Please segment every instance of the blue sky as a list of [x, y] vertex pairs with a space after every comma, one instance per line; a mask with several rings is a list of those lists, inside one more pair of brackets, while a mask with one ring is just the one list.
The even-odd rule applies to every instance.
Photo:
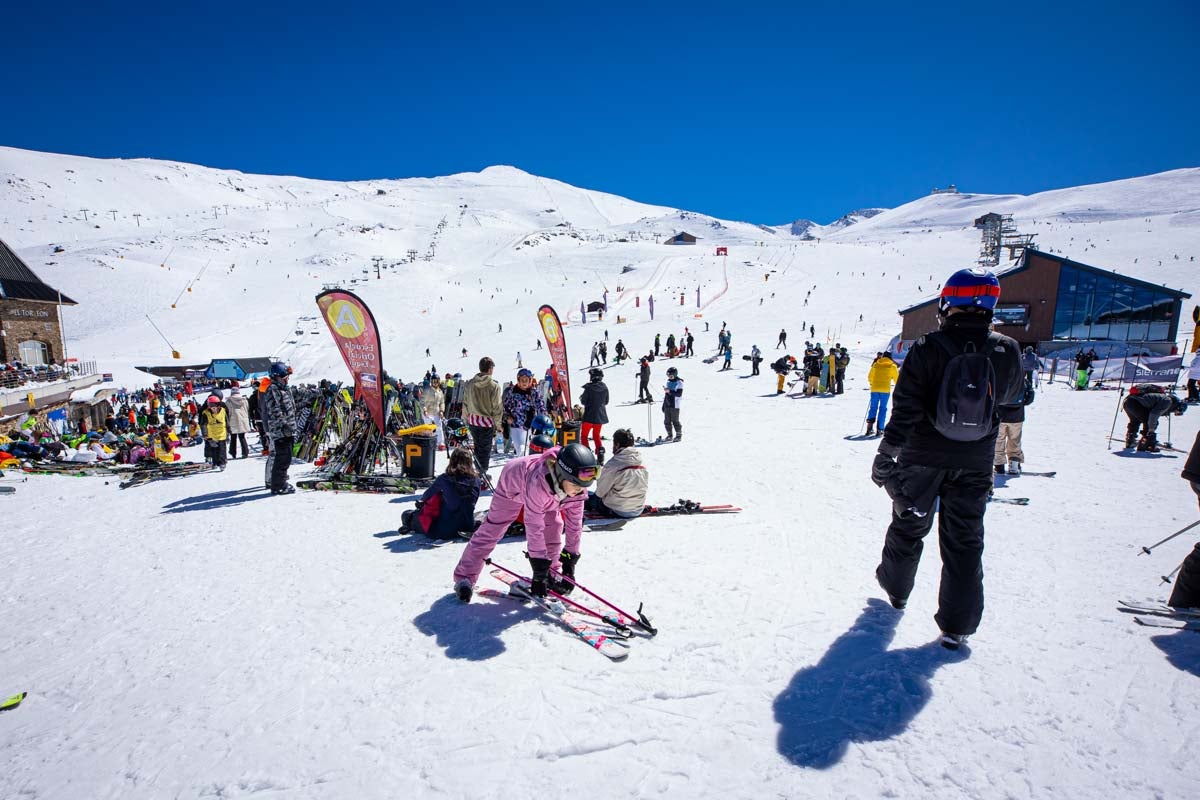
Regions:
[[1200, 3], [1190, 0], [1150, 2], [873, 3], [605, 3], [308, 3], [118, 3], [55, 3], [48, 12], [24, 3], [4, 11], [5, 63], [0, 73], [0, 145], [103, 157], [153, 157], [256, 172], [347, 179], [443, 175], [501, 164], [643, 201], [772, 225], [804, 216], [823, 223], [859, 206], [895, 206], [951, 182], [970, 192], [1025, 193], [1200, 165]]

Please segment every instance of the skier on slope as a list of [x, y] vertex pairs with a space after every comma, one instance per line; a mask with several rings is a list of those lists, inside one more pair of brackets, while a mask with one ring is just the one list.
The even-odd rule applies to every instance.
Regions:
[[542, 453], [516, 458], [505, 464], [496, 483], [490, 507], [483, 523], [470, 539], [453, 572], [454, 590], [460, 601], [468, 603], [485, 562], [509, 526], [523, 513], [528, 557], [532, 568], [531, 595], [545, 597], [549, 588], [565, 594], [573, 587], [569, 582], [553, 579], [553, 571], [573, 579], [580, 556], [583, 514], [587, 488], [595, 481], [598, 471], [596, 459], [588, 449], [575, 442], [565, 447], [554, 447]]
[[777, 373], [777, 394], [784, 394], [784, 385], [786, 377], [791, 371], [797, 367], [797, 363], [795, 358], [786, 354], [771, 364], [771, 369]]
[[995, 405], [1016, 403], [1023, 388], [1019, 345], [1009, 337], [988, 332], [1001, 288], [995, 274], [979, 268], [956, 271], [945, 284], [939, 303], [940, 330], [917, 339], [905, 359], [895, 391], [892, 420], [887, 426], [872, 468], [872, 480], [893, 498], [893, 511], [876, 576], [893, 607], [903, 609], [912, 590], [925, 536], [931, 531], [935, 509], [939, 517], [939, 538], [943, 563], [937, 621], [943, 647], [956, 650], [978, 628], [984, 605], [982, 558], [984, 539], [983, 519], [992, 485], [992, 465], [997, 427]]
[[893, 386], [898, 379], [899, 369], [891, 356], [890, 352], [879, 352], [868, 373], [868, 381], [871, 391], [867, 419], [866, 436], [870, 437], [876, 433], [882, 434], [886, 423], [887, 409]]
[[581, 442], [588, 448], [588, 440], [590, 436], [594, 443], [593, 451], [596, 455], [599, 464], [604, 464], [604, 449], [602, 445], [601, 430], [603, 425], [609, 422], [606, 410], [609, 400], [609, 390], [603, 381], [604, 371], [598, 368], [592, 368], [589, 373], [590, 381], [583, 388], [579, 401], [584, 407], [581, 430]]
[[648, 387], [651, 375], [651, 372], [648, 357], [643, 357], [640, 362], [639, 375], [639, 392], [638, 403], [642, 402], [653, 403], [653, 398]]
[[[681, 442], [682, 434], [682, 429], [680, 421], [680, 412], [683, 387], [683, 380], [679, 378], [677, 368], [669, 367], [666, 373], [668, 379], [664, 389], [664, 394], [662, 407], [666, 431], [665, 441]], [[674, 437], [672, 437], [672, 429], [674, 429]]]
[[[1161, 388], [1152, 384], [1140, 384], [1132, 387], [1129, 395], [1123, 402], [1123, 408], [1129, 418], [1125, 440], [1125, 448], [1132, 448], [1136, 445], [1137, 451], [1159, 452], [1156, 433], [1160, 417], [1171, 412], [1181, 416], [1188, 408], [1174, 395], [1163, 392]], [[1143, 430], [1142, 437], [1138, 438], [1139, 430]]]

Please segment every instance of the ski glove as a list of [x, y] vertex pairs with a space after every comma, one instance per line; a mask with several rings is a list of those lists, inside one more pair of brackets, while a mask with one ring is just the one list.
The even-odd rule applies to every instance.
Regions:
[[574, 580], [576, 566], [581, 558], [580, 554], [570, 552], [565, 550], [560, 553], [560, 559], [563, 575]]
[[880, 443], [872, 468], [871, 476], [874, 483], [881, 488], [885, 486], [894, 473], [897, 467], [896, 459], [900, 451], [898, 446], [890, 444], [885, 440]]
[[530, 594], [536, 597], [545, 598], [547, 593], [551, 562], [548, 559], [529, 557], [529, 561], [532, 568], [532, 578], [530, 586]]

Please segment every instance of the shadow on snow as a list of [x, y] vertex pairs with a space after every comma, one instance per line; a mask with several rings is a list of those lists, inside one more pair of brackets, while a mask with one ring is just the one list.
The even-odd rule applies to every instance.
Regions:
[[1200, 638], [1194, 631], [1182, 630], [1174, 634], [1154, 636], [1151, 640], [1164, 654], [1172, 665], [1178, 669], [1200, 677]]
[[413, 624], [423, 634], [435, 637], [438, 646], [444, 649], [447, 658], [480, 661], [495, 657], [503, 653], [506, 648], [500, 637], [505, 630], [519, 623], [535, 619], [543, 613], [539, 608], [501, 599], [497, 601], [477, 600], [467, 604], [461, 603], [454, 594], [449, 594], [436, 600], [429, 610], [413, 618]]
[[184, 498], [164, 505], [162, 514], [171, 514], [195, 511], [202, 511], [239, 505], [246, 502], [271, 497], [270, 492], [261, 487], [256, 486], [241, 489], [216, 492]]
[[938, 642], [908, 649], [888, 650], [901, 614], [880, 599], [871, 599], [852, 627], [833, 643], [817, 665], [800, 670], [774, 702], [775, 719], [781, 726], [776, 745], [781, 755], [797, 766], [826, 769], [841, 761], [850, 744], [884, 740], [901, 734], [931, 698], [930, 678], [939, 667], [964, 660], [970, 653], [964, 648], [956, 652], [943, 649]]

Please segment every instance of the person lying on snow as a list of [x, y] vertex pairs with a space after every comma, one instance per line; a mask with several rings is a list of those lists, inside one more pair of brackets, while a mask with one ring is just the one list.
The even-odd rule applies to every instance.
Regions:
[[472, 533], [475, 528], [474, 515], [480, 492], [480, 483], [472, 451], [464, 448], [456, 448], [451, 454], [446, 471], [423, 493], [415, 508], [403, 512], [400, 533], [421, 533], [433, 539], [444, 540], [457, 539], [460, 532]]

